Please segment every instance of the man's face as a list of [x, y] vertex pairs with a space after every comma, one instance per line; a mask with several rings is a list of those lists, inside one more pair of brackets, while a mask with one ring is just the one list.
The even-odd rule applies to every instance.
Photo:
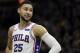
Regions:
[[31, 4], [23, 4], [18, 10], [19, 15], [20, 13], [21, 18], [27, 21], [29, 21], [31, 19], [33, 12], [33, 8]]

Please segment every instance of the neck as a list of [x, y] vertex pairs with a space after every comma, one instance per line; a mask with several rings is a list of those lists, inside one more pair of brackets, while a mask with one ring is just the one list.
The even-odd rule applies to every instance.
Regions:
[[19, 28], [22, 29], [29, 25], [31, 22], [32, 21], [26, 21], [21, 18], [20, 19]]

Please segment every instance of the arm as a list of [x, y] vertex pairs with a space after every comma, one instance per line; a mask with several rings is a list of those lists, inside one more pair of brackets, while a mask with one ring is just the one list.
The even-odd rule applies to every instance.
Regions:
[[61, 47], [57, 40], [47, 32], [40, 38], [51, 48], [49, 52], [50, 53], [59, 53], [61, 51]]
[[12, 51], [12, 35], [13, 27], [10, 27], [8, 33], [8, 40], [6, 50], [5, 52], [7, 53], [11, 53]]
[[39, 25], [38, 25], [34, 27], [33, 30], [35, 36], [39, 36], [51, 49], [50, 48], [49, 53], [59, 53], [61, 51], [61, 47], [57, 40], [52, 36], [48, 33], [48, 32], [43, 26]]

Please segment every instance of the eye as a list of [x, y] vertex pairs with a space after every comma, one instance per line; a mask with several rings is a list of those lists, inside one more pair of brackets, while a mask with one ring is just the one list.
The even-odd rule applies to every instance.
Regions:
[[25, 11], [29, 10], [27, 9], [29, 8], [24, 8]]
[[31, 8], [29, 10], [31, 13], [33, 9]]

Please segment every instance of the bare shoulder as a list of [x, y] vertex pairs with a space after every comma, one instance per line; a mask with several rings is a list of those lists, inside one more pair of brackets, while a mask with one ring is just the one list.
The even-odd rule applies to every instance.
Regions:
[[14, 25], [10, 27], [9, 26], [9, 30], [12, 30], [14, 27]]
[[11, 34], [13, 31], [15, 25], [14, 25], [10, 27], [9, 26], [8, 34]]
[[46, 28], [41, 25], [35, 24], [32, 28], [33, 32], [35, 36], [40, 36], [40, 37], [45, 33], [47, 32]]

